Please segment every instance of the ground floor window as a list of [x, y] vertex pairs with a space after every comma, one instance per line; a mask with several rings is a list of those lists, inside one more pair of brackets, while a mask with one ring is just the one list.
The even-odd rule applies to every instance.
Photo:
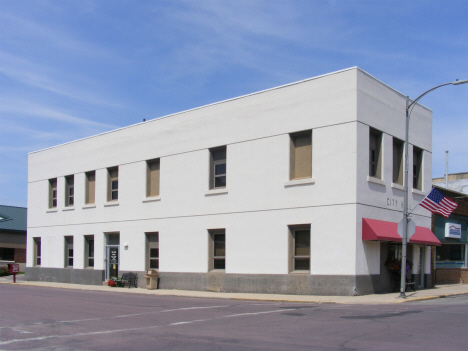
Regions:
[[152, 269], [159, 269], [159, 236], [157, 232], [153, 232], [155, 233], [146, 233], [147, 243], [147, 268]]
[[217, 229], [215, 230], [210, 230], [209, 233], [210, 237], [209, 238], [209, 250], [210, 254], [209, 263], [209, 270], [225, 270], [226, 256], [225, 229]]
[[33, 238], [34, 244], [34, 265], [39, 266], [41, 265], [41, 238]]
[[461, 267], [465, 266], [465, 260], [466, 244], [457, 244], [459, 243], [449, 244], [443, 243], [442, 245], [436, 248], [436, 268], [444, 268], [444, 267], [448, 268]]
[[16, 249], [10, 248], [0, 248], [0, 260], [9, 261], [14, 261], [14, 250]]
[[85, 267], [94, 267], [94, 235], [88, 235], [86, 236], [85, 237]]
[[304, 225], [295, 225], [289, 226], [290, 240], [289, 239], [290, 264], [289, 271], [310, 271], [311, 235], [310, 224], [306, 224]]

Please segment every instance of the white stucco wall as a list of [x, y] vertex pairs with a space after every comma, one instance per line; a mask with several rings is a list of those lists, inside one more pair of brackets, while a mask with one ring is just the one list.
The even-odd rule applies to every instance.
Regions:
[[[398, 221], [399, 209], [389, 208], [387, 198], [400, 198], [403, 192], [391, 186], [391, 135], [402, 139], [399, 113], [404, 97], [360, 70], [353, 68], [347, 70], [161, 118], [30, 154], [28, 184], [28, 266], [33, 266], [32, 237], [42, 237], [42, 266], [61, 268], [64, 264], [64, 236], [73, 235], [75, 239], [75, 268], [84, 268], [84, 235], [95, 234], [95, 269], [104, 269], [105, 233], [120, 232], [120, 270], [145, 270], [145, 232], [159, 232], [160, 248], [160, 270], [168, 272], [208, 272], [208, 229], [226, 228], [226, 273], [245, 273], [288, 274], [288, 224], [311, 224], [311, 274], [328, 275], [378, 274], [379, 243], [363, 243], [361, 239], [362, 217]], [[312, 183], [298, 186], [286, 186], [289, 179], [289, 133], [312, 129]], [[227, 194], [207, 195], [209, 172], [209, 148], [227, 145]], [[367, 182], [369, 125], [384, 132], [384, 185]], [[160, 157], [160, 201], [145, 202], [146, 161]], [[119, 206], [106, 206], [107, 167], [119, 166]], [[410, 140], [424, 150], [425, 188], [430, 184], [430, 135], [412, 134]], [[96, 170], [96, 206], [91, 208], [84, 206], [85, 172]], [[71, 211], [64, 208], [64, 176], [75, 174], [75, 205]], [[48, 180], [52, 178], [58, 178], [58, 211], [48, 212]], [[430, 111], [418, 107], [414, 114], [414, 123], [422, 126], [422, 132], [430, 131]], [[418, 225], [428, 226], [423, 212], [418, 212]], [[413, 194], [413, 201], [421, 195]]]

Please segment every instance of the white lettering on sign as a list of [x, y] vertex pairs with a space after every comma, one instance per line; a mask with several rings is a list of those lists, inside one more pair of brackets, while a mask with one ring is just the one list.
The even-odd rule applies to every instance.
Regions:
[[387, 198], [387, 206], [393, 208], [399, 209], [403, 209], [403, 205], [404, 205], [403, 201], [398, 199]]

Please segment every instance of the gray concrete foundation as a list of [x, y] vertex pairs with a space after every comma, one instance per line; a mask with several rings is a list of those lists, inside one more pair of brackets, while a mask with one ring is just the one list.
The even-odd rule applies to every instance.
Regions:
[[56, 282], [77, 284], [96, 285], [102, 285], [105, 278], [105, 270], [82, 269], [56, 268], [34, 267], [26, 267], [25, 272], [25, 281], [39, 281]]
[[[285, 294], [298, 295], [329, 295], [344, 296], [363, 295], [384, 292], [385, 288], [379, 275], [354, 276], [334, 275], [287, 274], [283, 275], [267, 274], [228, 274], [221, 272], [199, 273], [184, 273], [160, 272], [158, 288], [161, 289], [245, 293]], [[26, 280], [58, 282], [79, 284], [102, 285], [105, 278], [105, 272], [100, 270], [90, 270], [29, 267], [26, 271]], [[138, 288], [146, 288], [145, 272], [133, 272], [138, 274]]]

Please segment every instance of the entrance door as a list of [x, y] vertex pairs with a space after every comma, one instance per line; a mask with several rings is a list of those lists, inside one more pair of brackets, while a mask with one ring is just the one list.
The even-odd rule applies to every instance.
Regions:
[[424, 257], [425, 249], [423, 246], [419, 246], [419, 288], [424, 288]]
[[110, 279], [112, 277], [117, 277], [119, 273], [119, 246], [107, 246], [107, 258], [106, 275], [107, 275], [106, 279]]

